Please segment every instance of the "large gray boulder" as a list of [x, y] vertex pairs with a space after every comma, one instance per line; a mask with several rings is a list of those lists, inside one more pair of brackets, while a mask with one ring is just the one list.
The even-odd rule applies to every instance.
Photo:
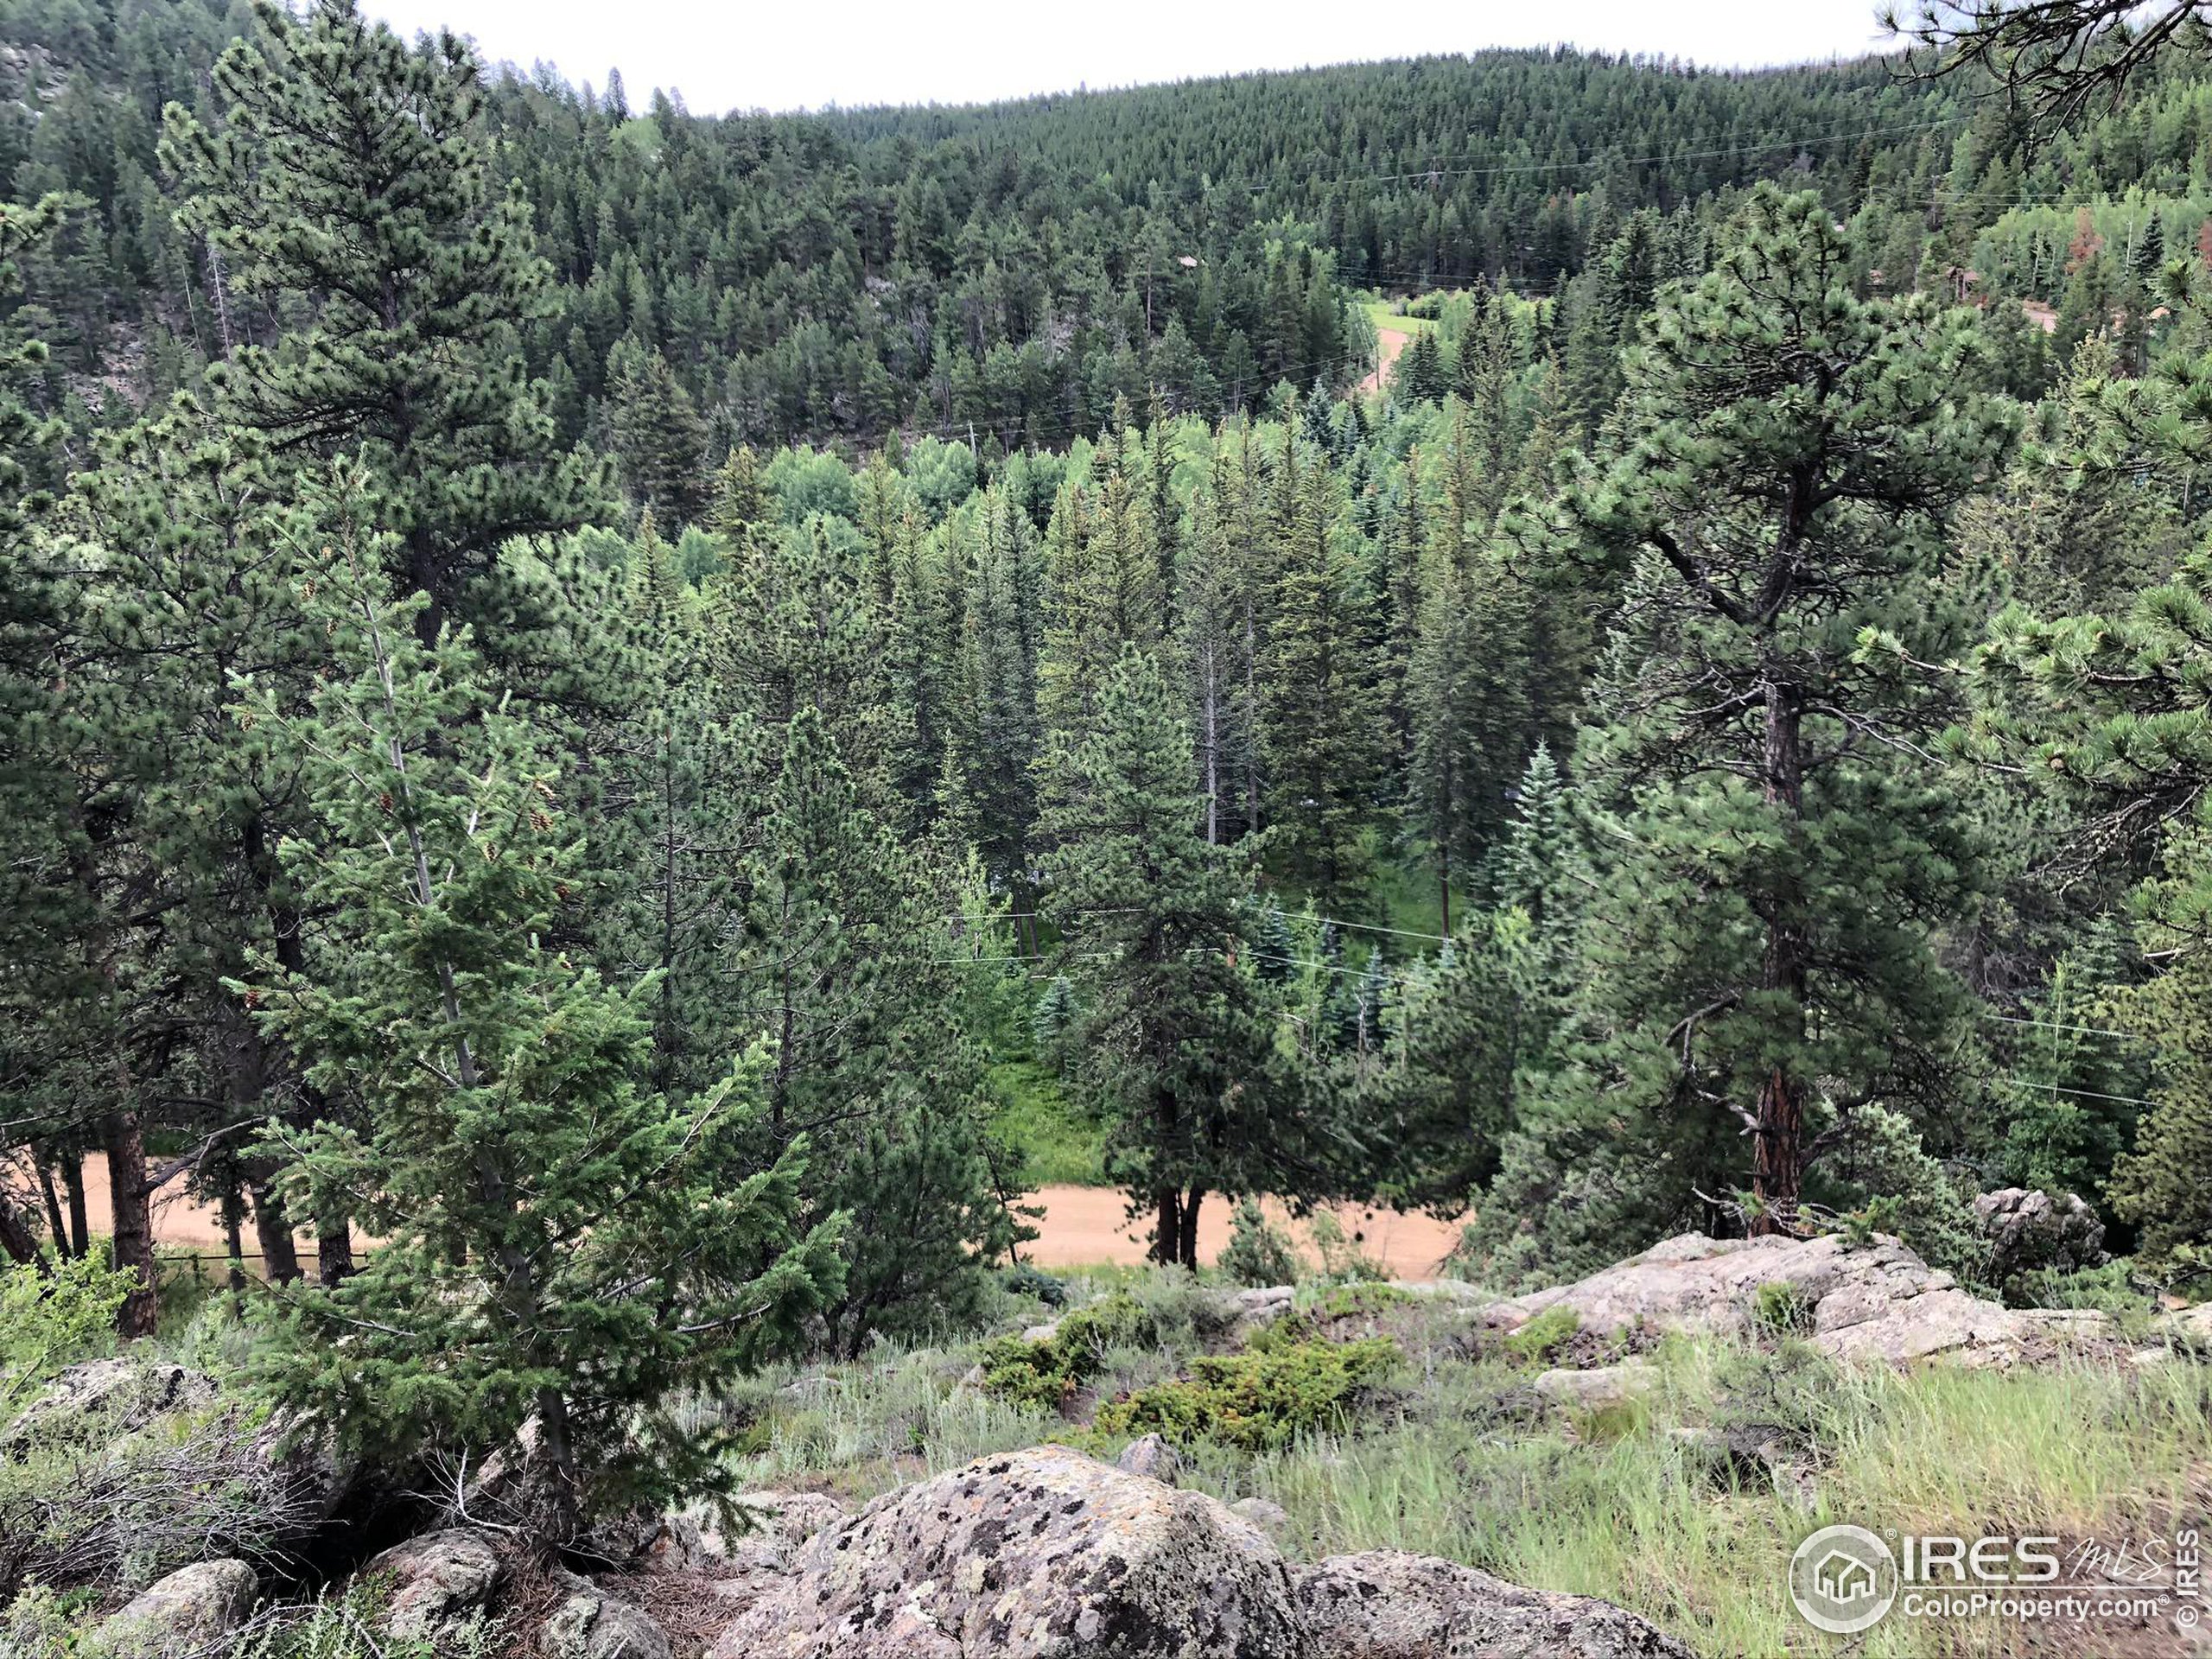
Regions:
[[486, 1607], [505, 1578], [505, 1566], [486, 1535], [467, 1529], [451, 1529], [423, 1535], [381, 1553], [364, 1570], [364, 1576], [388, 1575], [396, 1585], [387, 1611], [387, 1627], [393, 1636], [435, 1643], [450, 1638], [475, 1614]]
[[1598, 1599], [1523, 1589], [1472, 1568], [1436, 1558], [1386, 1550], [1336, 1557], [1291, 1569], [1299, 1611], [1319, 1652], [1332, 1659], [1694, 1659], [1692, 1650], [1634, 1613]]
[[1901, 1363], [1935, 1357], [1980, 1364], [2007, 1364], [2055, 1357], [2070, 1339], [2110, 1336], [2111, 1323], [2101, 1313], [2008, 1309], [1961, 1289], [1951, 1274], [1931, 1268], [1897, 1239], [1881, 1235], [1856, 1247], [1838, 1233], [1803, 1240], [1776, 1236], [1726, 1240], [1691, 1234], [1678, 1236], [1575, 1284], [1536, 1292], [1492, 1306], [1491, 1318], [1508, 1330], [1557, 1305], [1573, 1308], [1585, 1329], [1607, 1334], [1630, 1327], [1740, 1335], [1756, 1331], [1759, 1291], [1766, 1285], [1787, 1285], [1811, 1311], [1810, 1341], [1831, 1357]]
[[987, 1459], [887, 1495], [811, 1540], [797, 1555], [792, 1573], [753, 1601], [710, 1649], [709, 1659], [1321, 1659], [1294, 1615], [1287, 1567], [1265, 1536], [1212, 1499], [1119, 1471], [1065, 1447], [1049, 1446]]
[[540, 1646], [549, 1659], [671, 1659], [671, 1643], [658, 1624], [639, 1608], [577, 1575], [563, 1573], [557, 1576], [565, 1597], [543, 1625]]
[[91, 1649], [103, 1659], [162, 1659], [215, 1650], [223, 1637], [244, 1625], [252, 1615], [258, 1587], [255, 1571], [242, 1560], [222, 1559], [193, 1564], [158, 1580], [99, 1626]]
[[2010, 1187], [1980, 1194], [1973, 1201], [1977, 1226], [1990, 1249], [1989, 1278], [2001, 1286], [2028, 1273], [2043, 1270], [2069, 1273], [2101, 1265], [2109, 1259], [2102, 1249], [2105, 1228], [2092, 1208], [2076, 1194]]

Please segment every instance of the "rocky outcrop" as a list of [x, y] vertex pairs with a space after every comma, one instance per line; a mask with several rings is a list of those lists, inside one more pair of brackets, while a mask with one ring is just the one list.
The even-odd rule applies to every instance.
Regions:
[[420, 1535], [379, 1554], [369, 1563], [364, 1576], [389, 1575], [396, 1586], [387, 1610], [387, 1628], [395, 1637], [437, 1642], [449, 1639], [474, 1613], [486, 1607], [505, 1578], [505, 1567], [489, 1541], [480, 1533], [464, 1529], [451, 1529]]
[[645, 1611], [582, 1578], [565, 1573], [559, 1575], [565, 1599], [542, 1626], [540, 1646], [549, 1659], [671, 1659], [671, 1649], [666, 1635]]
[[1810, 1312], [1808, 1336], [1814, 1345], [1836, 1358], [1903, 1363], [1936, 1356], [1975, 1363], [2005, 1364], [2053, 1357], [2072, 1338], [2107, 1336], [2110, 1324], [2102, 1314], [2008, 1309], [1967, 1293], [1949, 1274], [1933, 1269], [1897, 1240], [1883, 1235], [1856, 1247], [1838, 1233], [1810, 1238], [1716, 1239], [1699, 1235], [1681, 1235], [1575, 1284], [1537, 1292], [1496, 1305], [1489, 1317], [1510, 1329], [1555, 1306], [1572, 1307], [1586, 1329], [1606, 1333], [1638, 1327], [1739, 1335], [1755, 1332], [1761, 1287], [1785, 1285]]
[[1318, 1652], [1334, 1659], [1694, 1659], [1691, 1650], [1639, 1617], [1602, 1599], [1525, 1589], [1456, 1563], [1395, 1551], [1373, 1551], [1291, 1568], [1298, 1611]]
[[241, 1560], [222, 1559], [193, 1564], [157, 1581], [99, 1626], [93, 1648], [106, 1659], [157, 1659], [214, 1650], [223, 1637], [244, 1625], [252, 1614], [258, 1589], [255, 1571]]
[[1974, 1201], [1974, 1224], [1989, 1243], [1989, 1278], [1993, 1284], [2005, 1285], [2026, 1274], [2037, 1272], [2075, 1273], [2105, 1263], [2105, 1225], [2089, 1206], [2072, 1192], [2037, 1192], [2024, 1187], [2008, 1186], [1982, 1194]]
[[711, 1649], [709, 1659], [1320, 1659], [1294, 1613], [1287, 1569], [1267, 1538], [1215, 1501], [1112, 1468], [1063, 1446], [995, 1456], [890, 1494], [814, 1538], [796, 1554], [793, 1573], [748, 1606]]

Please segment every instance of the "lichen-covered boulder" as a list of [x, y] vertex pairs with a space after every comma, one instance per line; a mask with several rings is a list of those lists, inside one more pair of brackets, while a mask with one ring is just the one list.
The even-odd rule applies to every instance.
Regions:
[[173, 1656], [211, 1651], [252, 1616], [257, 1590], [257, 1574], [248, 1564], [234, 1558], [198, 1562], [169, 1574], [146, 1589], [99, 1628], [92, 1649], [105, 1659], [168, 1659]]
[[710, 1649], [709, 1659], [1320, 1659], [1294, 1613], [1287, 1569], [1267, 1538], [1213, 1499], [1123, 1472], [1063, 1446], [980, 1459], [964, 1468], [887, 1495], [799, 1550], [791, 1575], [753, 1601]]
[[1995, 1284], [2008, 1286], [2025, 1274], [2044, 1270], [2066, 1274], [2103, 1264], [2108, 1258], [2102, 1249], [2105, 1230], [2094, 1210], [2076, 1194], [2010, 1187], [1980, 1194], [1973, 1201], [1977, 1228], [1989, 1246], [1988, 1278]]
[[1522, 1588], [1470, 1567], [1436, 1558], [1386, 1550], [1336, 1557], [1291, 1569], [1300, 1614], [1319, 1651], [1332, 1659], [1694, 1659], [1692, 1650], [1638, 1616], [1602, 1599]]
[[396, 1637], [436, 1642], [448, 1637], [473, 1615], [486, 1606], [505, 1578], [505, 1567], [489, 1541], [481, 1534], [467, 1529], [451, 1529], [419, 1535], [379, 1554], [365, 1568], [365, 1576], [389, 1575], [396, 1586], [386, 1614], [387, 1629]]
[[550, 1659], [671, 1659], [671, 1642], [657, 1624], [642, 1610], [577, 1575], [563, 1573], [558, 1576], [565, 1598], [543, 1625], [540, 1646]]
[[1787, 1286], [1812, 1313], [1811, 1344], [1835, 1358], [1899, 1363], [1936, 1357], [1979, 1364], [2004, 1364], [2054, 1357], [2073, 1339], [2111, 1337], [2111, 1324], [2101, 1313], [2009, 1309], [1962, 1290], [1950, 1274], [1932, 1268], [1897, 1239], [1881, 1235], [1859, 1246], [1837, 1233], [1802, 1240], [1777, 1236], [1725, 1240], [1688, 1233], [1670, 1239], [1579, 1282], [1496, 1303], [1485, 1313], [1499, 1328], [1510, 1328], [1555, 1306], [1572, 1307], [1584, 1329], [1605, 1334], [1637, 1326], [1702, 1333], [1748, 1334], [1758, 1329], [1759, 1292], [1768, 1285]]

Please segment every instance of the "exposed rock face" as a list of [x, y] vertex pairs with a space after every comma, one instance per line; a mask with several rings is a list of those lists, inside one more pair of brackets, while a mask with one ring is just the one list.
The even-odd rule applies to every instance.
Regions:
[[1182, 1469], [1182, 1455], [1157, 1433], [1149, 1433], [1128, 1444], [1116, 1460], [1116, 1466], [1122, 1471], [1174, 1484]]
[[1978, 1228], [1990, 1243], [1992, 1279], [2001, 1283], [2032, 1271], [2050, 1269], [2063, 1273], [2098, 1266], [2108, 1259], [2101, 1248], [2105, 1229], [2091, 1207], [2077, 1195], [2012, 1187], [1980, 1194], [1974, 1202]]
[[254, 1570], [242, 1560], [225, 1559], [195, 1563], [158, 1580], [99, 1627], [97, 1641], [99, 1650], [117, 1659], [168, 1659], [169, 1656], [212, 1650], [224, 1637], [243, 1625], [252, 1615], [258, 1586]]
[[963, 1469], [885, 1496], [845, 1522], [817, 1535], [797, 1554], [794, 1574], [753, 1602], [718, 1639], [709, 1659], [1320, 1659], [1293, 1612], [1288, 1573], [1271, 1543], [1212, 1499], [1115, 1470], [1065, 1447], [1046, 1446], [980, 1459]]
[[2110, 1323], [2101, 1314], [2008, 1309], [1962, 1291], [1950, 1274], [1932, 1269], [1897, 1240], [1884, 1236], [1855, 1249], [1840, 1234], [1801, 1240], [1778, 1237], [1723, 1240], [1693, 1234], [1676, 1236], [1576, 1284], [1537, 1292], [1496, 1305], [1495, 1317], [1510, 1328], [1557, 1304], [1573, 1307], [1586, 1329], [1608, 1332], [1640, 1325], [1656, 1329], [1745, 1334], [1753, 1329], [1759, 1287], [1777, 1283], [1791, 1286], [1813, 1310], [1811, 1341], [1833, 1357], [1904, 1363], [1936, 1356], [1973, 1363], [2004, 1364], [2051, 1355], [2065, 1337], [2107, 1335]]
[[397, 1584], [388, 1610], [387, 1626], [394, 1636], [436, 1641], [447, 1637], [489, 1601], [505, 1577], [504, 1565], [484, 1535], [464, 1529], [453, 1529], [420, 1535], [383, 1553], [370, 1562], [364, 1574], [389, 1573]]
[[1691, 1650], [1639, 1617], [1602, 1599], [1528, 1590], [1452, 1562], [1395, 1551], [1376, 1551], [1333, 1558], [1291, 1570], [1300, 1612], [1319, 1652], [1332, 1659], [1695, 1659]]
[[671, 1649], [667, 1637], [652, 1619], [639, 1609], [575, 1574], [562, 1574], [567, 1598], [543, 1624], [542, 1646], [550, 1659], [671, 1659]]

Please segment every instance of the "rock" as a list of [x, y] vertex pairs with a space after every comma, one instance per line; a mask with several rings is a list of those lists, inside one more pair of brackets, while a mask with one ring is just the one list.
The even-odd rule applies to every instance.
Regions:
[[1056, 1338], [1059, 1329], [1059, 1323], [1056, 1320], [1026, 1327], [1020, 1333], [1020, 1340], [1034, 1344], [1049, 1344]]
[[1158, 1433], [1149, 1433], [1130, 1443], [1116, 1459], [1116, 1467], [1125, 1472], [1174, 1485], [1182, 1468], [1182, 1455]]
[[1271, 1536], [1279, 1535], [1290, 1527], [1290, 1517], [1287, 1510], [1271, 1500], [1256, 1497], [1247, 1497], [1229, 1505], [1231, 1512]]
[[168, 1659], [168, 1656], [213, 1649], [220, 1639], [245, 1624], [253, 1613], [257, 1591], [257, 1574], [246, 1562], [233, 1559], [219, 1559], [190, 1565], [158, 1580], [99, 1626], [95, 1644], [98, 1651], [114, 1659]]
[[149, 1426], [162, 1416], [212, 1408], [220, 1399], [220, 1387], [213, 1376], [173, 1363], [146, 1363], [130, 1357], [117, 1357], [69, 1367], [58, 1375], [0, 1435], [0, 1451], [15, 1453], [33, 1438], [60, 1437], [79, 1444], [116, 1439]]
[[1753, 1423], [1710, 1429], [1686, 1427], [1668, 1431], [1705, 1464], [1713, 1484], [1719, 1487], [1769, 1488], [1796, 1506], [1808, 1510], [1815, 1505], [1818, 1491], [1815, 1472], [1809, 1463], [1795, 1456], [1778, 1433], [1767, 1426]]
[[734, 1503], [751, 1523], [742, 1531], [725, 1533], [718, 1516], [703, 1508], [689, 1512], [696, 1523], [701, 1556], [700, 1570], [712, 1576], [760, 1570], [786, 1571], [796, 1549], [817, 1534], [847, 1518], [850, 1508], [833, 1497], [817, 1492], [767, 1491], [739, 1494]]
[[563, 1573], [558, 1577], [568, 1595], [543, 1626], [541, 1644], [549, 1659], [671, 1659], [671, 1650], [668, 1637], [645, 1611], [576, 1575]]
[[1692, 1650], [1637, 1615], [1601, 1599], [1525, 1589], [1456, 1563], [1395, 1551], [1376, 1551], [1332, 1558], [1291, 1569], [1297, 1603], [1318, 1650], [1331, 1659], [1694, 1659]]
[[387, 1611], [387, 1626], [394, 1637], [436, 1642], [448, 1637], [472, 1614], [486, 1605], [504, 1579], [505, 1567], [484, 1535], [465, 1529], [450, 1529], [421, 1535], [385, 1551], [370, 1561], [363, 1575], [390, 1574], [397, 1585]]
[[1589, 1412], [1622, 1406], [1649, 1391], [1658, 1381], [1658, 1372], [1648, 1364], [1632, 1361], [1613, 1365], [1582, 1370], [1557, 1369], [1547, 1370], [1535, 1379], [1533, 1387], [1538, 1394], [1554, 1405], [1571, 1410]]
[[2171, 1338], [2198, 1345], [2212, 1346], [2212, 1302], [2204, 1302], [2163, 1314], [2154, 1321], [2154, 1327]]
[[1225, 1308], [1230, 1337], [1240, 1340], [1256, 1329], [1271, 1324], [1294, 1312], [1296, 1292], [1294, 1287], [1283, 1286], [1242, 1289], [1228, 1298]]
[[1757, 1329], [1756, 1301], [1762, 1285], [1789, 1284], [1812, 1309], [1812, 1344], [1834, 1357], [1900, 1363], [1936, 1356], [1972, 1363], [2004, 1364], [2056, 1357], [2064, 1339], [2110, 1335], [2110, 1322], [2101, 1314], [2008, 1309], [1961, 1290], [1950, 1274], [1932, 1269], [1895, 1238], [1878, 1235], [1867, 1245], [1853, 1247], [1839, 1233], [1801, 1240], [1777, 1236], [1725, 1240], [1691, 1234], [1679, 1236], [1575, 1284], [1538, 1292], [1492, 1306], [1485, 1313], [1502, 1328], [1514, 1328], [1554, 1305], [1573, 1307], [1585, 1329], [1605, 1333], [1642, 1325], [1654, 1329], [1745, 1335]]
[[1990, 1279], [2001, 1285], [2039, 1269], [2069, 1273], [2098, 1266], [2109, 1260], [2101, 1248], [2105, 1229], [2093, 1209], [2077, 1195], [2011, 1187], [1982, 1194], [1974, 1200], [1977, 1227], [1990, 1245]]
[[803, 1547], [788, 1581], [752, 1604], [717, 1639], [708, 1659], [1320, 1659], [1294, 1614], [1287, 1570], [1265, 1536], [1212, 1499], [1126, 1473], [1062, 1446], [980, 1459], [962, 1469], [887, 1495]]

